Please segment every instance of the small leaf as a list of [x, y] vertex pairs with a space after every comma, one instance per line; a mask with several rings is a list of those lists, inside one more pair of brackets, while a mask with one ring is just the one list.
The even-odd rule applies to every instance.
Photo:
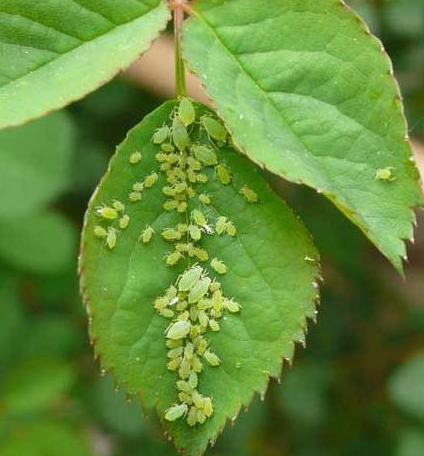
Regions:
[[137, 59], [150, 45], [169, 20], [170, 14], [164, 0], [120, 0], [119, 4], [108, 0], [81, 0], [77, 1], [55, 0], [44, 2], [29, 0], [2, 0], [0, 7], [0, 27], [2, 31], [2, 44], [0, 64], [0, 128], [19, 125], [29, 120], [43, 115], [47, 112], [61, 108], [103, 85]]
[[[390, 62], [380, 42], [372, 36], [359, 18], [338, 0], [266, 0], [259, 2], [248, 0], [200, 0], [192, 6], [193, 15], [185, 24], [183, 53], [191, 68], [197, 73], [231, 133], [235, 143], [252, 160], [276, 174], [296, 183], [308, 185], [329, 198], [352, 222], [356, 224], [393, 264], [400, 272], [406, 252], [404, 241], [413, 238], [414, 208], [423, 204], [418, 173], [412, 157], [401, 99]], [[378, 170], [389, 168], [392, 172], [392, 180], [374, 179]]]
[[[231, 182], [223, 186], [213, 167], [204, 167], [199, 171], [206, 178], [193, 184], [185, 213], [161, 208], [169, 197], [169, 180], [174, 181], [177, 174], [189, 180], [188, 173], [174, 165], [165, 176], [156, 157], [161, 148], [150, 141], [155, 131], [177, 114], [178, 101], [169, 101], [154, 112], [130, 132], [119, 148], [88, 209], [82, 240], [80, 264], [81, 288], [91, 321], [90, 334], [104, 371], [113, 371], [118, 385], [126, 385], [127, 393], [139, 397], [145, 411], [156, 410], [178, 448], [190, 456], [201, 454], [210, 442], [215, 440], [228, 419], [235, 419], [243, 406], [248, 406], [256, 392], [264, 396], [270, 377], [280, 377], [283, 359], [291, 360], [294, 353], [294, 343], [305, 339], [306, 318], [314, 317], [317, 296], [318, 258], [307, 231], [289, 209], [270, 189], [253, 165], [230, 147], [220, 148], [201, 132], [191, 135], [190, 140], [215, 147], [217, 158], [233, 175]], [[124, 202], [132, 222], [126, 230], [118, 232], [116, 248], [112, 251], [92, 232], [100, 221], [95, 209], [116, 200]], [[133, 184], [140, 181], [152, 171], [158, 173], [158, 180], [152, 188], [143, 191], [139, 203], [126, 203]], [[193, 399], [196, 407], [174, 409], [186, 395], [182, 381], [197, 387]], [[196, 353], [192, 342], [187, 342], [183, 355], [181, 337], [199, 329], [196, 322], [205, 329], [204, 338], [197, 339]], [[247, 184], [258, 196], [257, 204], [248, 204], [238, 190]], [[170, 242], [159, 235], [171, 227], [184, 234], [182, 239]], [[227, 274], [217, 274], [207, 262], [216, 258], [228, 268]], [[189, 221], [202, 232], [200, 241], [187, 240]], [[140, 165], [130, 166], [128, 159], [135, 150], [142, 152]], [[147, 226], [157, 233], [147, 244], [140, 237]], [[214, 115], [203, 106], [196, 104], [196, 115]], [[174, 266], [167, 264], [171, 251], [181, 256]], [[215, 235], [214, 226], [222, 216], [224, 232]], [[209, 194], [210, 204], [204, 205], [196, 195]], [[179, 152], [179, 164], [188, 163], [186, 152]], [[197, 264], [202, 271], [185, 274]], [[104, 226], [115, 226], [117, 221], [103, 221]]]

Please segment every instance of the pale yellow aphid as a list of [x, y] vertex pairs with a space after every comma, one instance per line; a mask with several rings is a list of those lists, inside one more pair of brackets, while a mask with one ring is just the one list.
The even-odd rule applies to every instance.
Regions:
[[131, 164], [136, 165], [134, 164], [138, 164], [141, 160], [142, 156], [141, 152], [137, 151], [138, 152], [135, 152], [131, 155], [129, 160]]
[[208, 324], [209, 319], [207, 315], [204, 311], [200, 311], [198, 314], [198, 319], [201, 326], [205, 328], [209, 325]]
[[194, 171], [200, 171], [202, 168], [200, 161], [195, 158], [191, 156], [190, 155], [187, 159], [187, 165]]
[[111, 249], [111, 250], [115, 248], [117, 241], [117, 232], [115, 228], [109, 227], [107, 232], [106, 243], [109, 249]]
[[158, 176], [157, 173], [153, 172], [145, 178], [144, 183], [145, 188], [150, 188], [154, 185], [155, 185], [158, 180]]
[[176, 194], [176, 192], [174, 188], [167, 186], [165, 186], [164, 188], [163, 186], [162, 193], [165, 195], [170, 197], [174, 197]]
[[187, 419], [187, 423], [190, 427], [194, 427], [196, 425], [197, 421], [197, 408], [194, 406], [192, 406], [189, 411]]
[[208, 182], [208, 178], [206, 174], [200, 173], [196, 175], [196, 181], [199, 183], [206, 183]]
[[193, 224], [189, 225], [189, 229], [188, 229], [190, 236], [194, 241], [198, 241], [200, 240], [202, 235], [201, 232], [200, 228], [196, 225]]
[[160, 163], [166, 162], [168, 158], [168, 154], [164, 153], [157, 153], [155, 156], [156, 160]]
[[161, 310], [165, 309], [168, 305], [169, 304], [169, 300], [167, 298], [163, 297], [158, 297], [154, 302], [154, 308], [157, 310]]
[[196, 373], [195, 372], [191, 372], [189, 376], [188, 383], [188, 384], [190, 388], [194, 389], [197, 387], [198, 383], [198, 377]]
[[230, 173], [227, 168], [223, 165], [217, 165], [215, 169], [217, 177], [223, 185], [228, 185], [231, 181], [231, 177]]
[[228, 218], [224, 216], [220, 216], [217, 220], [215, 226], [215, 230], [218, 235], [219, 235], [223, 234], [226, 230], [226, 226], [227, 224]]
[[135, 203], [141, 200], [142, 196], [143, 195], [139, 192], [131, 192], [129, 195], [129, 200], [134, 203]]
[[188, 302], [184, 300], [179, 302], [178, 303], [176, 306], [176, 310], [179, 311], [184, 311], [188, 306]]
[[391, 182], [397, 179], [393, 176], [393, 172], [392, 171], [396, 168], [392, 167], [387, 167], [385, 168], [379, 169], [376, 171], [375, 178], [377, 180], [385, 182]]
[[204, 249], [196, 247], [193, 251], [194, 255], [199, 261], [204, 262], [208, 261], [209, 257], [209, 256], [208, 252]]
[[141, 235], [141, 239], [144, 244], [146, 244], [150, 242], [155, 232], [153, 228], [151, 226], [147, 226]]
[[196, 224], [202, 227], [206, 225], [207, 223], [207, 222], [206, 218], [202, 212], [197, 209], [196, 209], [191, 212], [191, 216], [193, 220], [194, 220]]
[[203, 411], [206, 416], [206, 417], [210, 418], [213, 414], [214, 409], [213, 408], [213, 404], [211, 398], [205, 396], [203, 406]]
[[209, 350], [206, 350], [203, 356], [210, 365], [214, 367], [218, 366], [222, 363], [221, 362], [218, 356]]
[[183, 341], [182, 339], [178, 340], [176, 340], [168, 339], [166, 342], [166, 346], [171, 349], [176, 348], [180, 346], [182, 346]]
[[172, 144], [168, 143], [165, 143], [161, 145], [162, 152], [163, 151], [167, 153], [173, 152], [175, 149], [175, 148]]
[[180, 358], [176, 358], [169, 361], [167, 365], [167, 369], [171, 371], [176, 371], [179, 367], [182, 361], [182, 360], [181, 356]]
[[188, 187], [187, 190], [187, 196], [190, 198], [195, 198], [197, 195], [196, 191], [191, 187]]
[[254, 204], [258, 202], [258, 197], [257, 193], [245, 185], [245, 186], [240, 189], [239, 192], [245, 199], [247, 203]]
[[141, 182], [137, 182], [133, 184], [133, 191], [136, 192], [142, 192], [144, 189], [144, 184]]
[[168, 351], [167, 356], [168, 358], [173, 359], [177, 358], [183, 355], [184, 349], [183, 347], [178, 347]]
[[104, 228], [100, 226], [95, 226], [93, 230], [95, 237], [100, 238], [106, 238], [107, 236], [107, 230]]
[[203, 424], [206, 420], [206, 417], [202, 409], [198, 409], [197, 412], [197, 420], [199, 424]]
[[221, 261], [216, 258], [213, 258], [211, 262], [211, 266], [217, 273], [222, 275], [227, 273], [228, 271], [228, 269], [226, 265]]
[[160, 166], [160, 170], [163, 171], [167, 171], [172, 169], [172, 165], [170, 163], [166, 162], [167, 163], [162, 163]]
[[158, 311], [159, 314], [163, 317], [170, 319], [174, 317], [174, 311], [173, 311], [170, 309], [165, 308]]
[[178, 390], [183, 392], [191, 394], [192, 393], [192, 389], [187, 381], [179, 380], [176, 384]]
[[207, 205], [211, 204], [211, 200], [209, 196], [205, 194], [200, 194], [199, 197], [199, 201], [206, 205]]
[[191, 290], [196, 283], [200, 280], [203, 270], [200, 266], [193, 266], [193, 267], [184, 272], [181, 277], [178, 283], [178, 287], [179, 291], [183, 292]]
[[189, 333], [191, 328], [191, 326], [190, 322], [186, 321], [178, 321], [174, 323], [167, 329], [166, 334], [166, 338], [176, 340], [185, 338]]
[[[202, 338], [199, 342], [197, 346], [197, 353], [201, 356], [203, 355], [206, 350], [208, 346], [208, 342], [202, 336]], [[200, 335], [199, 337], [201, 337]]]
[[179, 204], [178, 201], [174, 200], [167, 200], [163, 205], [163, 209], [167, 211], [177, 210]]
[[181, 321], [187, 321], [190, 317], [190, 313], [187, 311], [183, 311], [183, 312], [179, 314], [177, 319]]
[[188, 126], [194, 123], [196, 116], [196, 112], [194, 106], [191, 102], [191, 101], [186, 98], [182, 98], [179, 105], [178, 112], [178, 116], [185, 126]]
[[214, 319], [209, 319], [209, 325], [212, 331], [217, 332], [220, 330], [220, 327], [218, 322]]
[[156, 144], [161, 144], [165, 142], [169, 136], [170, 134], [170, 129], [168, 126], [164, 126], [158, 129], [157, 129], [153, 136], [153, 143]]
[[183, 403], [184, 403], [188, 405], [192, 405], [193, 402], [191, 398], [191, 394], [189, 394], [185, 392], [180, 392], [178, 395], [179, 400]]
[[118, 212], [116, 209], [106, 206], [101, 206], [96, 209], [96, 214], [100, 217], [107, 220], [115, 220], [119, 217]]
[[193, 370], [197, 373], [201, 373], [203, 366], [199, 359], [197, 355], [194, 355], [192, 361], [191, 359], [191, 363]]
[[125, 210], [125, 205], [121, 202], [117, 200], [115, 200], [112, 205], [114, 209], [118, 212], [123, 213]]
[[211, 285], [210, 288], [210, 290], [212, 293], [217, 291], [221, 289], [221, 284], [218, 282], [214, 280]]
[[199, 394], [197, 390], [194, 390], [192, 394], [192, 399], [195, 406], [200, 409], [203, 408], [204, 400], [204, 398]]
[[241, 307], [236, 301], [232, 300], [225, 299], [223, 303], [225, 308], [232, 313], [236, 313], [240, 311]]
[[237, 233], [237, 230], [234, 224], [230, 221], [226, 223], [226, 228], [225, 226], [226, 233], [230, 236], [234, 237]]
[[181, 224], [181, 223], [177, 225], [177, 230], [181, 233], [187, 233], [188, 229], [188, 225], [186, 224]]
[[179, 213], [183, 213], [187, 211], [188, 206], [187, 202], [183, 201], [178, 204], [177, 210]]
[[179, 377], [183, 380], [187, 380], [189, 377], [191, 370], [191, 365], [189, 361], [185, 358], [183, 358], [179, 368]]
[[165, 240], [170, 241], [176, 241], [181, 239], [182, 235], [180, 232], [172, 228], [167, 228], [162, 231], [162, 236]]
[[194, 287], [190, 290], [188, 297], [188, 301], [189, 303], [193, 303], [197, 302], [206, 295], [209, 289], [210, 283], [211, 285], [211, 280], [209, 277], [205, 277], [197, 282]]
[[182, 403], [184, 404], [174, 405], [165, 411], [165, 419], [172, 422], [182, 417], [187, 413], [188, 409], [188, 408], [187, 404]]
[[179, 262], [183, 257], [183, 255], [179, 252], [176, 251], [171, 253], [166, 256], [166, 264], [169, 266], [173, 266]]
[[119, 221], [119, 225], [120, 229], [125, 229], [129, 226], [130, 220], [130, 216], [126, 214], [124, 215], [123, 215]]

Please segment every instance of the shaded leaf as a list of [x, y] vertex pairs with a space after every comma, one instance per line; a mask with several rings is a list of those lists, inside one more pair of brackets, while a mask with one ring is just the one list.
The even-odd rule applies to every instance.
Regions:
[[417, 430], [409, 430], [402, 433], [399, 440], [396, 456], [418, 456], [424, 454], [424, 432]]

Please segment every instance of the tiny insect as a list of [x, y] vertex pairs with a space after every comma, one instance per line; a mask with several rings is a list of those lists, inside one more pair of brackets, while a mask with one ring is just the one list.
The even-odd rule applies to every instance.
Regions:
[[197, 302], [206, 295], [209, 289], [210, 283], [211, 285], [211, 280], [209, 277], [205, 277], [197, 282], [194, 287], [190, 290], [188, 297], [188, 301], [189, 303], [193, 303]]
[[187, 423], [190, 427], [194, 427], [197, 423], [197, 408], [194, 406], [193, 405], [190, 409], [190, 410], [187, 417]]
[[160, 310], [164, 309], [168, 306], [169, 302], [167, 298], [163, 297], [158, 297], [154, 302], [154, 307], [156, 310]]
[[176, 348], [180, 346], [182, 346], [183, 341], [180, 339], [181, 340], [176, 340], [168, 339], [166, 342], [166, 346], [171, 349]]
[[191, 146], [190, 150], [198, 161], [202, 163], [207, 166], [212, 166], [217, 164], [218, 163], [217, 156], [213, 150], [213, 149], [207, 146], [200, 145], [194, 144], [196, 145]]
[[207, 222], [206, 218], [202, 212], [197, 209], [194, 209], [191, 213], [191, 217], [195, 222], [198, 225], [202, 227], [207, 224]]
[[179, 204], [178, 201], [174, 200], [167, 200], [163, 205], [163, 209], [167, 211], [172, 211], [177, 209]]
[[111, 250], [115, 248], [117, 241], [117, 233], [115, 229], [110, 227], [109, 226], [106, 239], [106, 243], [109, 249], [111, 249]]
[[165, 415], [165, 419], [168, 421], [175, 421], [179, 419], [184, 416], [187, 412], [188, 408], [187, 404], [183, 403], [183, 404], [174, 405], [166, 410]]
[[172, 228], [168, 228], [162, 231], [162, 237], [167, 241], [173, 241], [180, 240], [182, 236], [180, 232]]
[[213, 404], [211, 398], [207, 397], [204, 398], [203, 410], [206, 417], [210, 418], [213, 414]]
[[201, 238], [201, 231], [199, 227], [196, 225], [193, 224], [189, 225], [189, 233], [191, 238], [195, 241], [199, 241]]
[[205, 262], [209, 260], [209, 256], [208, 252], [204, 249], [196, 247], [193, 252], [197, 259], [201, 262]]
[[211, 204], [211, 200], [209, 196], [205, 194], [200, 194], [199, 197], [199, 201], [206, 205], [207, 205]]
[[254, 204], [258, 202], [258, 197], [257, 193], [252, 190], [246, 186], [243, 186], [239, 191], [239, 192], [245, 199], [247, 203]]
[[144, 181], [144, 185], [146, 188], [150, 188], [158, 181], [158, 177], [157, 173], [153, 172], [151, 174], [146, 177]]
[[191, 187], [188, 187], [187, 190], [187, 194], [189, 198], [195, 198], [197, 194], [195, 190]]
[[147, 226], [141, 235], [141, 239], [144, 244], [146, 244], [150, 242], [155, 232], [153, 228], [149, 226]]
[[218, 356], [209, 350], [206, 350], [203, 356], [210, 365], [214, 367], [218, 366], [222, 363], [221, 362]]
[[217, 177], [221, 182], [224, 185], [228, 185], [231, 181], [231, 176], [227, 168], [223, 165], [218, 165], [215, 169]]
[[209, 319], [207, 315], [204, 311], [200, 311], [198, 314], [198, 319], [201, 326], [205, 328], [208, 326]]
[[203, 424], [206, 420], [206, 416], [202, 409], [198, 409], [197, 412], [197, 420], [199, 424]]
[[184, 151], [188, 147], [189, 143], [189, 136], [186, 127], [182, 121], [176, 116], [173, 121], [172, 131], [172, 135], [173, 141], [175, 145], [180, 151]]
[[118, 212], [123, 213], [125, 210], [125, 205], [121, 202], [117, 200], [115, 200], [112, 205], [114, 209]]
[[228, 218], [224, 216], [220, 216], [216, 221], [215, 228], [216, 233], [219, 235], [223, 234], [226, 230], [226, 229]]
[[183, 273], [179, 281], [178, 286], [179, 291], [183, 292], [185, 291], [189, 291], [200, 279], [203, 272], [203, 269], [199, 266], [194, 266]]
[[170, 309], [162, 309], [158, 311], [159, 313], [162, 317], [170, 319], [174, 317], [174, 312]]
[[170, 130], [168, 126], [164, 126], [158, 129], [157, 129], [153, 136], [153, 143], [156, 144], [161, 144], [165, 142], [169, 136], [170, 134]]
[[376, 171], [375, 178], [377, 180], [385, 182], [391, 182], [397, 179], [393, 176], [393, 172], [392, 171], [396, 168], [392, 167], [387, 167], [385, 168], [379, 169]]
[[189, 361], [187, 359], [183, 358], [179, 368], [179, 375], [180, 379], [185, 380], [187, 380], [189, 377], [191, 370], [191, 365]]
[[233, 313], [235, 313], [239, 312], [241, 308], [240, 304], [239, 304], [233, 300], [229, 300], [228, 299], [224, 300], [224, 307], [229, 311]]
[[186, 224], [181, 224], [181, 223], [177, 225], [177, 229], [180, 233], [185, 234], [183, 233], [187, 233], [188, 229], [188, 225]]
[[106, 238], [107, 236], [107, 230], [104, 228], [100, 226], [95, 226], [93, 230], [95, 237], [100, 238]]
[[225, 228], [226, 232], [229, 236], [233, 237], [237, 234], [237, 230], [233, 222], [230, 221], [226, 223], [226, 227]]
[[119, 221], [119, 225], [120, 229], [125, 229], [129, 226], [130, 220], [130, 219], [129, 215], [125, 214], [126, 215], [123, 215]]
[[179, 105], [178, 112], [178, 116], [185, 126], [188, 126], [194, 123], [196, 115], [195, 109], [193, 103], [189, 100], [186, 98], [182, 98]]
[[190, 168], [194, 171], [200, 171], [202, 167], [201, 163], [193, 157], [191, 156], [190, 155], [187, 159], [187, 163]]
[[160, 163], [163, 163], [167, 161], [168, 159], [168, 154], [162, 153], [157, 153], [155, 156], [156, 160]]
[[133, 184], [133, 191], [136, 192], [142, 192], [144, 189], [144, 184], [141, 182], [137, 182]]
[[181, 321], [187, 321], [190, 317], [190, 313], [187, 311], [185, 311], [179, 314], [177, 319]]
[[129, 162], [134, 165], [139, 163], [141, 160], [142, 156], [141, 152], [134, 152], [130, 157]]
[[180, 358], [176, 358], [169, 361], [167, 365], [167, 369], [171, 371], [176, 371], [179, 367], [182, 361], [182, 360], [181, 356]]
[[221, 142], [225, 142], [227, 137], [227, 130], [220, 122], [209, 116], [202, 116], [201, 123], [207, 132], [210, 137], [215, 140]]
[[130, 201], [131, 202], [135, 203], [141, 200], [142, 196], [143, 195], [139, 192], [131, 192], [128, 197]]
[[212, 293], [217, 291], [221, 289], [221, 284], [218, 282], [214, 280], [211, 285], [210, 288], [210, 290]]
[[173, 266], [177, 264], [183, 257], [183, 255], [179, 252], [176, 251], [171, 253], [166, 256], [166, 264], [169, 266]]
[[118, 213], [116, 209], [110, 207], [104, 206], [96, 208], [96, 214], [100, 217], [101, 217], [107, 220], [116, 220], [118, 217]]
[[178, 390], [187, 393], [191, 394], [192, 390], [188, 382], [182, 380], [178, 380], [176, 384]]
[[226, 265], [221, 261], [216, 258], [213, 258], [211, 262], [211, 266], [217, 273], [222, 275], [227, 273], [228, 271], [228, 269]]
[[161, 149], [163, 152], [170, 153], [175, 151], [175, 147], [171, 144], [169, 143], [165, 143], [161, 145]]
[[191, 326], [190, 322], [186, 321], [178, 321], [174, 323], [167, 329], [166, 334], [166, 338], [176, 340], [185, 338], [189, 333], [191, 328]]
[[182, 213], [186, 212], [188, 207], [188, 206], [187, 202], [183, 201], [179, 203], [177, 208], [177, 212]]
[[183, 347], [178, 347], [168, 351], [167, 356], [168, 358], [173, 359], [180, 357], [183, 355], [184, 349]]
[[206, 183], [208, 182], [208, 178], [206, 174], [202, 173], [200, 173], [196, 175], [196, 182], [201, 183]]
[[204, 400], [202, 396], [195, 390], [192, 394], [192, 399], [194, 404], [198, 409], [202, 409], [203, 408]]
[[203, 366], [198, 357], [195, 355], [191, 361], [191, 363], [193, 370], [197, 373], [201, 373]]
[[198, 377], [196, 373], [195, 372], [191, 372], [189, 376], [188, 383], [188, 384], [190, 388], [194, 389], [197, 387], [198, 383]]
[[220, 327], [218, 322], [214, 319], [210, 319], [209, 321], [209, 325], [212, 331], [217, 332], [220, 330]]

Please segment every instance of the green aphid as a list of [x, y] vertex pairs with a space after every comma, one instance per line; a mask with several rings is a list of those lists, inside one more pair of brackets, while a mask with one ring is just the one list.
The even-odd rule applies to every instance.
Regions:
[[184, 392], [180, 392], [178, 395], [178, 399], [183, 403], [187, 404], [188, 405], [192, 405], [193, 403], [191, 396], [192, 395]]
[[163, 209], [167, 211], [172, 211], [177, 209], [179, 204], [178, 201], [174, 200], [167, 200], [163, 205]]
[[204, 183], [203, 184], [208, 182], [208, 178], [206, 174], [202, 173], [200, 173], [196, 175], [196, 182], [200, 183]]
[[254, 204], [258, 202], [258, 196], [256, 192], [249, 188], [246, 185], [240, 189], [239, 192], [245, 199], [247, 203]]
[[170, 197], [174, 197], [176, 193], [175, 189], [171, 187], [167, 186], [165, 186], [164, 188], [163, 186], [162, 193], [165, 195]]
[[202, 409], [204, 404], [204, 400], [202, 396], [199, 394], [197, 390], [194, 390], [192, 394], [192, 399], [194, 404], [198, 409]]
[[168, 158], [168, 154], [162, 153], [157, 153], [155, 156], [156, 160], [160, 163], [162, 163], [167, 162]]
[[190, 309], [190, 319], [193, 323], [197, 322], [198, 318], [199, 311], [197, 307], [198, 306], [191, 306]]
[[202, 262], [205, 262], [209, 260], [209, 256], [208, 252], [204, 249], [196, 247], [194, 249], [194, 257], [195, 255], [197, 259]]
[[179, 314], [177, 319], [180, 321], [187, 321], [190, 317], [190, 313], [187, 311], [183, 311], [183, 312]]
[[172, 153], [167, 156], [167, 161], [170, 165], [174, 165], [180, 161], [180, 156], [178, 154]]
[[214, 319], [209, 319], [209, 326], [213, 332], [218, 332], [220, 329], [219, 323]]
[[172, 165], [170, 163], [166, 162], [165, 163], [161, 163], [160, 165], [160, 169], [162, 172], [166, 172], [172, 169]]
[[212, 401], [210, 397], [205, 397], [204, 400], [203, 407], [203, 411], [206, 417], [209, 418], [213, 415], [214, 410]]
[[158, 311], [158, 312], [161, 316], [165, 318], [172, 319], [174, 316], [174, 311], [170, 310], [172, 309], [165, 308]]
[[225, 308], [230, 312], [232, 313], [236, 313], [240, 311], [241, 307], [236, 301], [232, 300], [225, 299], [223, 303]]
[[227, 185], [230, 184], [231, 180], [231, 176], [227, 168], [223, 165], [217, 165], [215, 169], [217, 177], [223, 185]]
[[208, 293], [209, 287], [211, 283], [211, 279], [209, 277], [205, 277], [197, 282], [194, 287], [190, 290], [188, 297], [188, 301], [190, 304], [193, 303], [197, 302], [201, 299]]
[[187, 165], [194, 171], [200, 171], [202, 167], [201, 163], [198, 160], [191, 156], [190, 155], [187, 159]]
[[175, 167], [173, 170], [174, 175], [179, 179], [182, 181], [185, 181], [187, 177], [186, 172], [185, 174], [184, 170], [179, 167]]
[[167, 241], [176, 241], [180, 240], [182, 236], [180, 232], [172, 228], [167, 228], [162, 231], [162, 237]]
[[185, 182], [181, 182], [174, 186], [174, 188], [176, 193], [181, 193], [185, 191], [186, 191], [187, 187], [187, 183]]
[[198, 373], [198, 374], [202, 372], [203, 366], [198, 356], [196, 355], [194, 355], [192, 360], [191, 361], [191, 365], [194, 371], [194, 372]]
[[96, 210], [96, 214], [100, 217], [107, 220], [115, 220], [117, 219], [119, 215], [117, 210], [113, 208], [105, 206], [101, 206], [103, 207], [98, 207]]
[[188, 408], [187, 404], [183, 403], [183, 404], [174, 405], [166, 410], [165, 413], [165, 419], [172, 422], [177, 420], [184, 416], [187, 412]]
[[185, 213], [187, 210], [188, 206], [187, 202], [183, 201], [179, 203], [177, 208], [177, 212], [181, 213]]
[[187, 233], [188, 229], [188, 225], [187, 224], [183, 224], [179, 223], [177, 226], [177, 230], [181, 233], [183, 234]]
[[[200, 302], [197, 303], [197, 307], [199, 311], [204, 311], [210, 309], [212, 306], [212, 302], [210, 299], [204, 298], [198, 301]], [[212, 287], [212, 284], [211, 285]]]
[[209, 319], [207, 315], [204, 311], [199, 311], [198, 315], [198, 319], [201, 326], [205, 328], [208, 326]]
[[176, 287], [173, 285], [171, 285], [166, 291], [166, 296], [170, 301], [174, 300], [177, 296], [178, 291]]
[[189, 394], [191, 395], [192, 391], [192, 389], [187, 381], [179, 380], [176, 384], [178, 390]]
[[177, 243], [175, 246], [175, 250], [178, 252], [183, 253], [187, 253], [187, 244], [181, 243]]
[[106, 243], [106, 244], [110, 250], [114, 249], [116, 245], [117, 241], [117, 232], [115, 228], [109, 227], [107, 232]]
[[228, 271], [228, 269], [226, 265], [221, 261], [216, 258], [213, 258], [211, 262], [211, 266], [217, 273], [222, 275], [227, 273]]
[[125, 214], [126, 215], [123, 215], [119, 221], [119, 225], [120, 229], [125, 229], [129, 226], [130, 220], [130, 219], [129, 215]]
[[237, 230], [234, 224], [230, 221], [226, 223], [226, 225], [225, 230], [228, 235], [232, 237], [233, 237], [237, 234]]
[[199, 266], [193, 266], [193, 267], [184, 272], [181, 277], [178, 283], [178, 289], [182, 292], [191, 290], [195, 284], [199, 281], [202, 275], [203, 269]]
[[142, 196], [141, 192], [136, 192], [134, 191], [130, 193], [128, 197], [130, 201], [130, 202], [135, 203], [141, 200]]
[[195, 256], [196, 252], [196, 248], [192, 243], [188, 243], [187, 246], [187, 252], [190, 258], [193, 258]]
[[197, 387], [198, 383], [198, 377], [196, 373], [195, 372], [191, 372], [189, 376], [188, 383], [188, 384], [191, 389], [195, 389]]
[[201, 356], [203, 356], [208, 347], [208, 342], [201, 336], [198, 337], [202, 337], [202, 338], [198, 344], [197, 347], [197, 353]]
[[141, 152], [137, 151], [138, 152], [135, 152], [131, 155], [129, 160], [132, 165], [138, 164], [141, 160], [142, 156]]
[[158, 297], [154, 302], [154, 308], [157, 310], [162, 310], [168, 307], [169, 301], [167, 298], [163, 297]]
[[209, 350], [206, 350], [203, 356], [209, 364], [210, 365], [214, 367], [218, 366], [222, 363], [221, 362], [218, 356]]
[[202, 236], [200, 228], [196, 225], [192, 224], [190, 225], [189, 226], [189, 233], [191, 238], [196, 242], [200, 240]]
[[178, 112], [178, 116], [179, 118], [185, 126], [188, 126], [194, 123], [196, 117], [196, 113], [195, 108], [192, 102], [186, 98], [182, 98], [179, 105]]
[[202, 212], [197, 209], [194, 209], [191, 213], [191, 217], [197, 225], [201, 226], [202, 227], [206, 225], [207, 223], [207, 222], [206, 218]]
[[161, 149], [162, 151], [167, 153], [171, 153], [175, 151], [175, 147], [171, 144], [169, 143], [165, 143], [161, 145]]
[[155, 185], [158, 180], [158, 176], [157, 173], [153, 172], [145, 178], [144, 183], [145, 188], [150, 188], [154, 185]]
[[175, 371], [178, 369], [182, 362], [182, 357], [181, 357], [170, 360], [167, 364], [167, 369], [171, 371]]
[[213, 166], [217, 164], [218, 163], [217, 156], [213, 149], [207, 146], [199, 145], [195, 144], [193, 145], [192, 145], [190, 149], [191, 153], [195, 156], [195, 158], [205, 165], [208, 166]]
[[93, 230], [94, 236], [101, 239], [102, 238], [106, 238], [108, 233], [106, 229], [100, 226], [95, 226]]
[[141, 239], [144, 244], [146, 244], [150, 242], [155, 232], [152, 227], [148, 226], [143, 231], [141, 235]]
[[187, 196], [190, 198], [195, 198], [197, 195], [196, 191], [191, 187], [188, 187], [187, 190]]
[[180, 312], [186, 310], [188, 306], [188, 302], [185, 300], [181, 301], [176, 304], [176, 310]]
[[115, 210], [120, 213], [123, 213], [125, 210], [125, 205], [121, 202], [117, 200], [115, 200], [112, 205]]
[[183, 342], [183, 340], [181, 339], [177, 340], [167, 339], [166, 343], [166, 347], [170, 349], [173, 349], [182, 346]]
[[187, 423], [190, 427], [194, 427], [197, 423], [197, 408], [194, 406], [192, 406], [189, 411], [188, 414], [187, 419]]
[[178, 117], [175, 117], [173, 121], [172, 131], [172, 135], [173, 141], [175, 145], [180, 151], [184, 151], [188, 147], [189, 143], [189, 137], [186, 126], [184, 124]]
[[189, 168], [187, 171], [187, 176], [188, 180], [192, 183], [196, 183], [197, 181], [197, 176], [195, 171]]
[[199, 197], [199, 201], [206, 205], [207, 205], [211, 204], [211, 200], [209, 196], [205, 194], [200, 194]]
[[206, 420], [206, 416], [203, 410], [202, 409], [198, 409], [197, 412], [197, 420], [199, 424], [203, 424]]
[[173, 266], [177, 264], [183, 257], [183, 256], [180, 252], [174, 251], [166, 256], [166, 264], [169, 266]]
[[184, 348], [182, 347], [178, 347], [168, 351], [167, 356], [170, 359], [174, 359], [182, 356], [184, 351]]
[[191, 360], [193, 358], [194, 354], [194, 347], [192, 343], [188, 342], [184, 350], [184, 356], [187, 360]]
[[387, 182], [391, 182], [397, 179], [393, 176], [393, 172], [392, 171], [396, 168], [392, 167], [385, 167], [387, 168], [378, 169], [375, 174], [375, 179], [380, 181]]
[[156, 144], [161, 144], [165, 142], [169, 136], [170, 134], [170, 129], [168, 126], [164, 126], [158, 129], [157, 129], [153, 136], [153, 143]]
[[178, 321], [174, 323], [167, 329], [166, 334], [166, 338], [176, 340], [185, 338], [189, 333], [191, 328], [191, 326], [190, 322], [186, 321]]
[[227, 130], [220, 122], [209, 116], [201, 116], [201, 123], [207, 132], [210, 137], [215, 140], [221, 142], [225, 142], [227, 138]]
[[179, 368], [179, 375], [180, 379], [185, 380], [187, 380], [189, 377], [190, 373], [192, 370], [190, 362], [187, 359], [183, 358]]
[[221, 289], [221, 284], [218, 282], [214, 280], [211, 285], [210, 287], [210, 291], [213, 293]]
[[226, 226], [228, 219], [228, 218], [224, 216], [220, 216], [216, 221], [215, 228], [216, 233], [219, 235], [223, 234], [226, 230]]

